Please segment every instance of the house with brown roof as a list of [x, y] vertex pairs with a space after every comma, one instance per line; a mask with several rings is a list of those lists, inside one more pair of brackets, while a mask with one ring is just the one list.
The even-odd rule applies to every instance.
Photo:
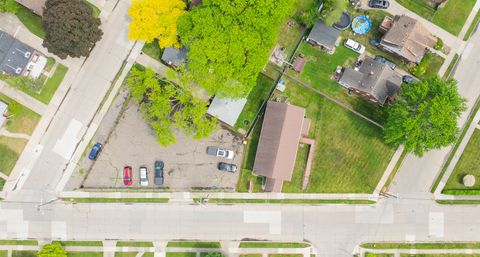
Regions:
[[307, 162], [308, 173], [305, 177], [308, 179], [313, 158], [314, 146], [314, 140], [308, 141], [303, 139], [307, 135], [310, 124], [310, 120], [305, 118], [305, 109], [300, 107], [284, 103], [269, 101], [267, 105], [264, 117], [263, 124], [254, 163], [253, 170], [256, 174], [267, 178], [266, 187], [265, 191], [270, 192], [281, 192], [284, 181], [291, 181], [296, 159], [298, 147], [300, 143], [311, 144], [310, 153]]
[[402, 82], [402, 77], [397, 72], [393, 70], [386, 64], [375, 60], [371, 58], [366, 58], [362, 63], [358, 69], [346, 68], [345, 69], [338, 82], [341, 85], [346, 88], [351, 92], [361, 96], [375, 103], [382, 105], [388, 100], [392, 100], [396, 95], [400, 89]]
[[44, 15], [43, 14], [43, 9], [47, 0], [16, 0], [16, 2], [24, 6], [29, 9], [36, 14], [40, 16]]
[[420, 63], [420, 62], [428, 50], [433, 48], [437, 42], [437, 39], [418, 21], [405, 15], [397, 16], [394, 17], [391, 26], [382, 38], [379, 47], [388, 52], [392, 53], [409, 62]]

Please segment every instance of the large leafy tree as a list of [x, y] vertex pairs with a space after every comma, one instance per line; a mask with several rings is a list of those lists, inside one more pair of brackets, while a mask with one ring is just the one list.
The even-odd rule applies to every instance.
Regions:
[[390, 108], [385, 129], [385, 138], [387, 142], [396, 145], [404, 144], [407, 151], [412, 152], [418, 156], [422, 156], [424, 152], [432, 149], [436, 149], [447, 146], [454, 142], [458, 133], [457, 120], [461, 114], [465, 109], [465, 99], [462, 98], [457, 91], [456, 81], [452, 79], [444, 80], [438, 77], [434, 77], [409, 85], [405, 85], [397, 102]]
[[325, 24], [330, 25], [330, 26], [338, 22], [343, 12], [346, 11], [347, 7], [347, 0], [325, 0], [323, 4], [324, 4], [323, 10], [322, 11], [322, 15], [321, 15], [324, 20]]
[[170, 0], [166, 1], [152, 0], [133, 0], [129, 12], [132, 21], [129, 25], [129, 38], [133, 40], [144, 40], [149, 43], [156, 39], [157, 39], [161, 48], [173, 46], [179, 48], [180, 46], [177, 36], [177, 24], [178, 20], [185, 12], [186, 6], [184, 1], [180, 0]]
[[53, 242], [55, 243], [48, 244], [43, 246], [41, 250], [38, 254], [37, 256], [40, 257], [67, 257], [67, 251], [63, 249], [60, 243], [58, 242]]
[[99, 18], [93, 16], [92, 8], [88, 4], [81, 0], [48, 0], [45, 6], [45, 10], [43, 16], [43, 24], [46, 34], [43, 44], [48, 50], [63, 59], [68, 56], [77, 57], [86, 56], [98, 40], [100, 40], [103, 33], [99, 27], [101, 23]]
[[19, 8], [19, 4], [14, 0], [0, 0], [0, 12], [8, 12], [13, 13], [15, 14], [18, 10]]
[[165, 147], [175, 142], [175, 137], [173, 131], [176, 128], [183, 130], [187, 135], [191, 135], [196, 139], [204, 138], [211, 134], [216, 128], [216, 119], [210, 119], [206, 117], [207, 104], [193, 95], [189, 89], [182, 88], [175, 84], [165, 81], [161, 81], [151, 69], [146, 69], [134, 67], [130, 72], [127, 82], [133, 98], [140, 103], [140, 108], [145, 118], [150, 124], [152, 128], [156, 133], [159, 143]]
[[193, 76], [194, 80], [211, 94], [219, 94], [224, 97], [237, 98], [247, 95], [255, 84], [256, 77], [266, 63], [269, 53], [275, 42], [279, 28], [284, 20], [291, 12], [293, 0], [264, 0], [260, 1], [244, 0], [205, 0], [201, 7], [194, 9], [180, 18], [179, 25], [179, 33], [182, 43], [190, 49], [187, 55], [188, 63], [188, 70]]

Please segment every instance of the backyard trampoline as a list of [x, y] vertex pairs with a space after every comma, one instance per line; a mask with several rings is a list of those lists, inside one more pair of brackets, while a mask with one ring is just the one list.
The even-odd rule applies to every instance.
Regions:
[[351, 25], [352, 29], [355, 33], [360, 35], [368, 33], [371, 27], [371, 23], [370, 19], [366, 16], [362, 15], [363, 16], [358, 16], [354, 18]]
[[349, 13], [347, 12], [343, 12], [341, 16], [339, 21], [332, 26], [335, 27], [335, 28], [341, 30], [345, 30], [351, 25], [352, 19]]

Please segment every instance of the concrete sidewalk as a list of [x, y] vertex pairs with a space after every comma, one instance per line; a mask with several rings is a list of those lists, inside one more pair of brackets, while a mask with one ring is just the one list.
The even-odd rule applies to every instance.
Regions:
[[0, 80], [0, 93], [4, 94], [5, 95], [31, 110], [41, 115], [43, 115], [46, 111], [47, 107], [48, 106], [43, 103], [23, 92], [10, 86], [4, 81]]

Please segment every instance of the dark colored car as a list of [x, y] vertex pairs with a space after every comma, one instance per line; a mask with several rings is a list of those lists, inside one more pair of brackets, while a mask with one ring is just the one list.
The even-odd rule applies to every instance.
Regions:
[[411, 84], [417, 81], [416, 80], [416, 79], [411, 76], [407, 75], [405, 75], [402, 77], [402, 81], [407, 84]]
[[396, 67], [396, 64], [391, 61], [388, 59], [382, 56], [378, 55], [373, 58], [377, 61], [387, 64], [393, 71]]
[[219, 163], [218, 164], [218, 168], [219, 170], [233, 173], [236, 172], [237, 168], [238, 167], [234, 164], [232, 164], [221, 162]]
[[91, 150], [88, 157], [89, 159], [94, 161], [95, 160], [96, 160], [102, 148], [102, 144], [98, 143], [96, 143]]
[[384, 0], [370, 0], [368, 4], [368, 5], [370, 8], [387, 9], [389, 7], [390, 3], [388, 1]]
[[164, 175], [163, 177], [164, 169], [164, 162], [162, 161], [155, 161], [154, 183], [154, 184], [159, 186], [163, 185], [164, 181]]
[[128, 166], [125, 166], [123, 170], [123, 182], [125, 186], [129, 186], [132, 185], [133, 181], [132, 176], [132, 167]]

